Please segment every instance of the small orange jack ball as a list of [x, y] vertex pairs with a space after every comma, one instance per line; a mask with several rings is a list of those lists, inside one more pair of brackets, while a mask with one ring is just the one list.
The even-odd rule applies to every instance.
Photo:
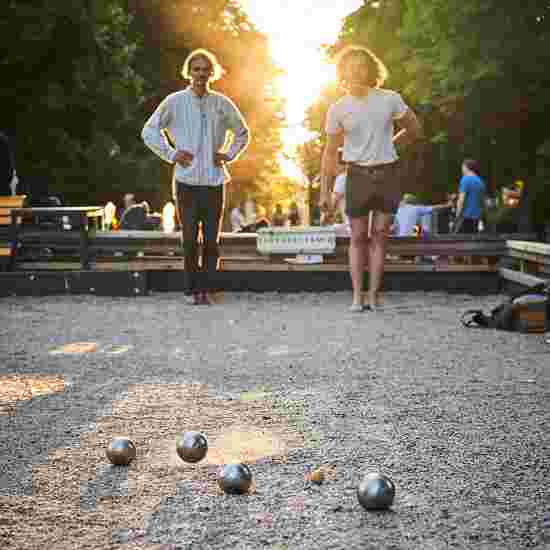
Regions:
[[325, 475], [323, 470], [320, 468], [317, 469], [312, 471], [310, 475], [310, 478], [311, 482], [319, 485], [323, 483], [325, 479]]

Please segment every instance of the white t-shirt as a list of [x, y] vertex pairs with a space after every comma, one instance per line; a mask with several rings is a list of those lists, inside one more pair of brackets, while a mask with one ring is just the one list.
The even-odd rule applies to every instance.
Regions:
[[394, 223], [396, 227], [395, 234], [398, 236], [414, 236], [415, 232], [415, 227], [420, 221], [421, 217], [432, 213], [434, 207], [430, 206], [414, 205], [405, 203], [400, 205], [395, 216]]
[[344, 136], [343, 155], [344, 162], [352, 162], [357, 164], [366, 165], [388, 163], [396, 161], [398, 156], [392, 141], [394, 133], [394, 121], [404, 116], [408, 108], [400, 95], [394, 91], [375, 88], [371, 88], [366, 97], [358, 97], [347, 95], [343, 97], [329, 108], [326, 124], [326, 133], [332, 135], [343, 132]]

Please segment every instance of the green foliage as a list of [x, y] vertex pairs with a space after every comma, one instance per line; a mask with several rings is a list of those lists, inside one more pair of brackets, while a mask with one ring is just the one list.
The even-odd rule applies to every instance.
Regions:
[[254, 193], [262, 183], [256, 179], [277, 173], [276, 155], [280, 149], [279, 129], [282, 122], [283, 103], [270, 92], [270, 85], [278, 71], [271, 61], [265, 37], [255, 30], [235, 0], [147, 0], [72, 0], [68, 2], [52, 2], [48, 0], [7, 0], [0, 5], [0, 50], [8, 53], [1, 60], [4, 85], [0, 90], [2, 128], [15, 137], [18, 174], [47, 177], [50, 191], [63, 194], [68, 203], [91, 203], [110, 194], [115, 198], [127, 191], [154, 193], [158, 198], [156, 207], [169, 198], [171, 170], [146, 148], [139, 137], [146, 119], [164, 96], [186, 85], [179, 74], [185, 58], [193, 48], [206, 47], [217, 53], [228, 74], [214, 87], [235, 100], [250, 124], [253, 140], [245, 156], [234, 165], [235, 183], [246, 192]]
[[16, 135], [18, 172], [23, 176], [27, 174], [48, 176], [50, 188], [69, 196], [78, 196], [87, 182], [88, 191], [106, 183], [98, 181], [97, 158], [110, 159], [111, 169], [116, 170], [123, 166], [113, 153], [127, 147], [144, 81], [131, 66], [140, 38], [131, 36], [129, 30], [130, 20], [118, 0], [91, 2], [80, 0], [61, 4], [40, 0], [4, 3], [0, 10], [0, 48], [9, 53], [1, 62], [5, 85], [0, 90], [0, 103], [2, 107], [2, 122], [8, 131]]
[[[228, 200], [232, 205], [252, 196], [270, 203], [269, 180], [280, 176], [276, 157], [281, 148], [280, 131], [283, 120], [284, 101], [272, 93], [272, 84], [279, 71], [271, 59], [266, 37], [257, 31], [249, 21], [238, 3], [233, 0], [177, 0], [173, 2], [153, 2], [135, 10], [136, 21], [145, 37], [145, 48], [141, 54], [140, 67], [149, 69], [146, 117], [151, 113], [164, 96], [187, 85], [179, 75], [184, 60], [192, 49], [203, 47], [214, 51], [226, 72], [221, 80], [213, 84], [213, 88], [231, 97], [244, 115], [250, 127], [252, 139], [250, 145], [238, 161], [230, 167], [233, 181], [228, 192]], [[170, 188], [170, 171], [163, 170], [154, 185], [162, 189]], [[162, 161], [154, 159], [153, 163], [162, 164]]]
[[[550, 3], [531, 0], [520, 3], [504, 3], [498, 0], [465, 0], [458, 2], [443, 0], [381, 0], [367, 3], [345, 20], [338, 43], [329, 48], [332, 54], [347, 42], [369, 46], [389, 68], [391, 74], [386, 86], [399, 91], [421, 117], [430, 145], [423, 149], [417, 177], [422, 185], [435, 191], [456, 190], [460, 164], [465, 156], [479, 158], [492, 189], [509, 184], [519, 176], [533, 186], [537, 185], [536, 173], [540, 161], [534, 153], [547, 136], [550, 108], [550, 99], [547, 92], [550, 80], [547, 68], [550, 61]], [[322, 131], [323, 118], [334, 94], [332, 89], [309, 111], [308, 123], [311, 129]], [[548, 185], [542, 193], [548, 199]]]

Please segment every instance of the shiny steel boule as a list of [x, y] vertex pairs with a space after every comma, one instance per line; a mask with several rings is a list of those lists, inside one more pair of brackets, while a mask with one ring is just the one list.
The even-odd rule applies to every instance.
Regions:
[[128, 465], [136, 456], [136, 448], [134, 443], [126, 437], [116, 437], [111, 442], [106, 451], [107, 457], [112, 464], [117, 465]]
[[387, 509], [392, 505], [395, 495], [395, 486], [392, 480], [388, 477], [378, 472], [371, 472], [361, 481], [357, 489], [357, 497], [361, 505], [367, 510], [382, 510]]
[[178, 435], [176, 439], [176, 450], [179, 457], [186, 462], [194, 463], [198, 462], [204, 458], [208, 449], [208, 444], [206, 436], [200, 432], [192, 431], [188, 431]]
[[223, 491], [228, 494], [244, 494], [248, 492], [252, 483], [252, 473], [249, 467], [245, 464], [228, 464], [221, 467], [218, 476], [218, 484]]

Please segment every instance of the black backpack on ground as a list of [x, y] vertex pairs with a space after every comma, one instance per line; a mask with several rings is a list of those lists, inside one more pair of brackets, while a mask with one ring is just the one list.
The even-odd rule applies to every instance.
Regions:
[[481, 310], [467, 310], [461, 317], [462, 324], [466, 327], [483, 327], [510, 331], [529, 332], [544, 332], [550, 329], [550, 289], [546, 283], [541, 283], [512, 296], [509, 300], [493, 309], [488, 315]]

